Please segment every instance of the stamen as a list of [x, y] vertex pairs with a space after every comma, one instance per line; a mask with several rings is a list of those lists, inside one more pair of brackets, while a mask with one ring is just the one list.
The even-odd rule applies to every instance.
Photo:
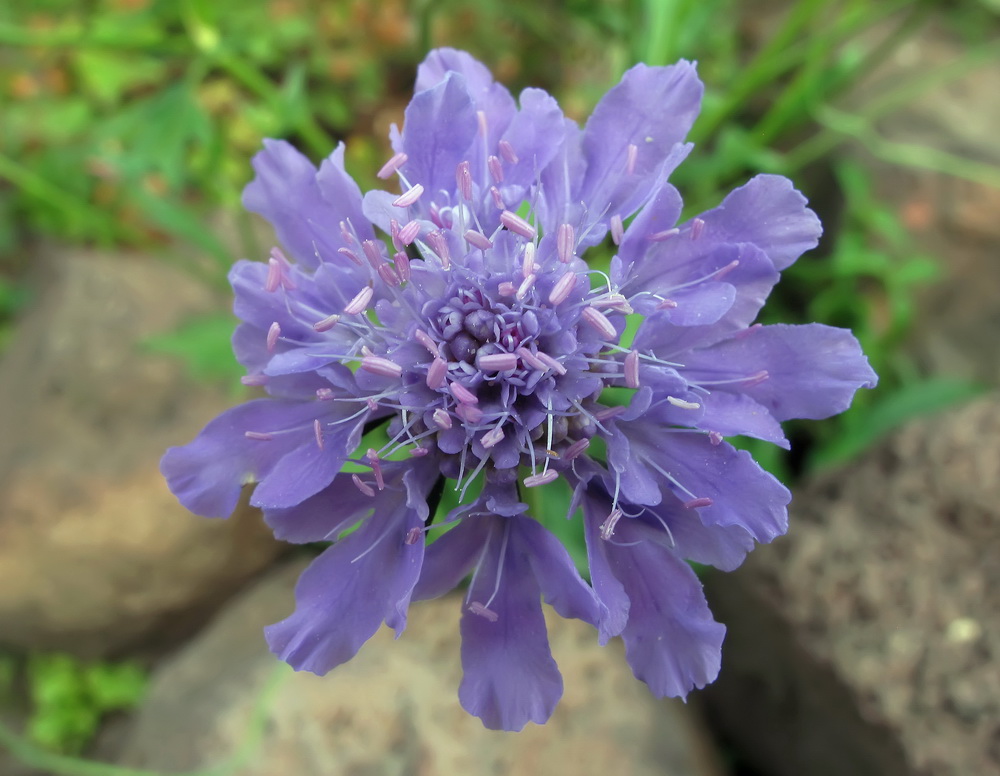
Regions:
[[477, 110], [477, 119], [479, 132], [481, 136], [485, 138], [488, 132], [488, 123], [486, 113], [481, 110]]
[[246, 386], [264, 386], [268, 381], [268, 376], [263, 374], [253, 374], [251, 375], [245, 375], [240, 378], [241, 383]]
[[471, 229], [464, 232], [464, 237], [468, 243], [484, 251], [488, 250], [492, 248], [492, 242], [484, 235], [480, 232]]
[[412, 545], [416, 544], [423, 534], [423, 529], [415, 526], [408, 530], [404, 539], [404, 543], [407, 545]]
[[492, 623], [498, 621], [498, 614], [478, 602], [471, 602], [468, 607], [468, 611], [474, 614], [482, 617]]
[[593, 414], [594, 418], [599, 422], [611, 419], [624, 413], [627, 407], [616, 405], [615, 406], [605, 407], [599, 410]]
[[499, 210], [503, 210], [507, 208], [503, 200], [502, 195], [498, 188], [495, 186], [491, 186], [490, 191], [495, 207]]
[[324, 449], [324, 439], [321, 422], [315, 418], [313, 425], [314, 434], [317, 446], [320, 450]]
[[272, 353], [274, 350], [281, 333], [281, 328], [278, 322], [273, 322], [269, 328], [266, 337], [266, 347], [268, 353]]
[[627, 388], [635, 389], [639, 388], [639, 355], [636, 350], [632, 350], [624, 359], [624, 373]]
[[400, 229], [398, 221], [395, 219], [390, 219], [390, 235], [393, 246], [396, 250], [400, 250], [403, 246], [399, 239], [399, 235]]
[[611, 340], [616, 339], [618, 335], [614, 326], [606, 316], [598, 310], [591, 306], [586, 306], [581, 312], [581, 317], [595, 330], [605, 338]]
[[559, 473], [554, 469], [549, 469], [541, 473], [528, 476], [522, 482], [525, 487], [538, 487], [552, 482], [559, 478]]
[[398, 171], [398, 169], [406, 163], [408, 156], [402, 152], [398, 152], [387, 161], [377, 173], [377, 177], [384, 180], [389, 178]]
[[244, 435], [245, 438], [259, 441], [269, 441], [273, 438], [272, 434], [268, 432], [264, 432], [246, 431]]
[[371, 373], [387, 377], [397, 377], [401, 376], [403, 370], [401, 366], [390, 360], [382, 357], [374, 356], [364, 356], [361, 361], [361, 368]]
[[450, 382], [449, 388], [453, 396], [462, 404], [478, 404], [478, 397], [470, 391], [465, 386], [458, 382]]
[[438, 346], [426, 332], [419, 328], [414, 331], [414, 338], [423, 346], [427, 349], [432, 356], [437, 357], [439, 353]]
[[421, 226], [418, 220], [412, 220], [399, 229], [399, 238], [403, 245], [407, 246], [413, 243], [419, 234]]
[[351, 260], [351, 261], [359, 266], [363, 266], [363, 262], [354, 252], [347, 248], [341, 247], [343, 248], [339, 248], [337, 252], [345, 256]]
[[501, 214], [500, 219], [502, 224], [509, 230], [523, 237], [528, 240], [534, 240], [537, 233], [536, 230], [530, 223], [513, 212], [505, 209]]
[[335, 399], [335, 394], [333, 390], [329, 388], [320, 388], [315, 390], [316, 398], [321, 401], [329, 401]]
[[372, 268], [377, 268], [384, 260], [378, 246], [373, 240], [365, 240], [362, 244], [362, 249]]
[[278, 261], [273, 258], [268, 258], [268, 272], [264, 287], [265, 291], [272, 294], [280, 286], [282, 270]]
[[540, 371], [545, 371], [550, 367], [543, 361], [529, 350], [523, 347], [520, 347], [515, 350], [516, 355], [520, 357], [521, 361], [531, 368]]
[[411, 457], [424, 457], [430, 453], [430, 449], [426, 447], [416, 446], [410, 450]]
[[699, 238], [702, 233], [705, 226], [705, 221], [699, 218], [694, 218], [691, 223], [691, 239], [694, 240]]
[[485, 449], [490, 449], [493, 447], [505, 438], [505, 433], [501, 426], [496, 426], [481, 437], [480, 441]]
[[357, 474], [352, 474], [352, 480], [354, 484], [360, 492], [369, 497], [375, 497], [375, 492], [368, 484], [363, 482]]
[[613, 242], [616, 246], [620, 246], [623, 236], [624, 230], [622, 218], [620, 214], [616, 214], [610, 218], [610, 229]]
[[490, 155], [487, 160], [487, 165], [491, 176], [495, 183], [502, 183], [504, 179], [502, 167], [499, 158], [493, 155]]
[[534, 259], [536, 254], [536, 247], [534, 242], [525, 244], [522, 260], [522, 277], [526, 278], [535, 272], [536, 267], [534, 263]]
[[452, 428], [452, 422], [451, 417], [448, 412], [441, 408], [438, 408], [432, 413], [432, 417], [436, 425], [440, 428], [446, 430]]
[[340, 314], [333, 314], [313, 324], [313, 329], [317, 332], [324, 332], [334, 328], [340, 319]]
[[523, 299], [533, 286], [537, 280], [537, 276], [533, 273], [524, 278], [524, 279], [518, 288], [515, 294], [515, 298], [519, 300]]
[[714, 502], [713, 499], [706, 497], [701, 497], [699, 498], [691, 499], [683, 504], [684, 507], [688, 509], [713, 506]]
[[455, 412], [464, 422], [471, 424], [476, 424], [480, 422], [483, 416], [483, 411], [473, 404], [460, 404], [455, 408]]
[[437, 255], [441, 261], [444, 268], [447, 269], [450, 265], [450, 250], [446, 239], [441, 231], [433, 231], [427, 235], [427, 239], [432, 249]]
[[674, 309], [678, 307], [678, 303], [670, 299], [664, 299], [657, 305], [656, 309]]
[[472, 201], [473, 192], [470, 161], [463, 161], [456, 166], [456, 182], [460, 193], [466, 201]]
[[567, 448], [562, 457], [565, 460], [574, 460], [586, 450], [590, 445], [590, 440], [585, 437], [574, 442]]
[[570, 271], [566, 271], [553, 287], [548, 299], [549, 303], [553, 305], [558, 305], [567, 299], [577, 282], [577, 276], [575, 272]]
[[367, 308], [373, 297], [373, 287], [367, 286], [360, 290], [357, 295], [352, 299], [344, 309], [344, 314], [353, 315], [363, 313]]
[[611, 293], [604, 297], [590, 301], [590, 305], [595, 308], [609, 308], [625, 314], [630, 314], [634, 312], [629, 302], [622, 294], [616, 293]]
[[393, 259], [395, 272], [398, 276], [401, 283], [409, 281], [411, 276], [411, 270], [409, 258], [405, 251], [400, 251], [393, 255]]
[[512, 164], [518, 164], [519, 159], [513, 147], [509, 141], [505, 140], [500, 140], [498, 144], [500, 155], [508, 162]]
[[634, 173], [637, 159], [638, 147], [633, 144], [629, 144], [627, 148], [626, 173], [627, 175], [631, 175]]
[[503, 281], [498, 286], [498, 292], [502, 297], [507, 297], [515, 295], [517, 289], [513, 283], [509, 281]]
[[374, 397], [366, 397], [366, 405], [371, 412], [375, 412], [378, 408], [378, 403]]
[[397, 287], [401, 284], [401, 279], [393, 267], [386, 263], [381, 263], [377, 269], [377, 273], [384, 283], [390, 286]]
[[480, 356], [476, 359], [478, 368], [482, 371], [493, 371], [500, 372], [512, 370], [517, 368], [517, 356], [512, 353], [498, 353], [488, 355]]
[[738, 268], [740, 262], [738, 260], [734, 260], [714, 273], [712, 277], [715, 280], [719, 280], [732, 272], [737, 266]]
[[663, 242], [679, 234], [680, 232], [679, 228], [674, 227], [669, 229], [654, 233], [649, 235], [648, 239], [653, 242]]
[[701, 408], [701, 404], [684, 400], [673, 396], [667, 396], [666, 399], [671, 404], [682, 409], [695, 410]]
[[346, 221], [342, 220], [339, 223], [341, 236], [346, 245], [351, 245], [356, 242], [355, 237], [350, 230]]
[[719, 445], [723, 440], [723, 436], [721, 433], [714, 431], [710, 431], [708, 435], [710, 443], [715, 446]]
[[567, 263], [573, 258], [575, 251], [575, 229], [571, 224], [563, 223], [558, 227], [557, 234], [557, 254], [560, 262]]
[[369, 462], [376, 480], [376, 483], [379, 490], [384, 490], [385, 486], [384, 479], [377, 451], [370, 447], [366, 452], [366, 458]]
[[623, 511], [616, 507], [609, 515], [600, 527], [600, 536], [602, 540], [609, 541], [613, 536], [615, 527], [623, 515]]
[[560, 375], [565, 375], [567, 371], [566, 367], [558, 361], [546, 353], [542, 352], [538, 352], [537, 358], [544, 363], [545, 366], [554, 370]]
[[395, 200], [394, 200], [392, 204], [397, 207], [404, 208], [414, 204], [419, 199], [423, 193], [424, 189], [421, 184], [415, 184], [414, 186]]
[[448, 370], [448, 363], [442, 358], [437, 355], [428, 369], [426, 377], [426, 384], [430, 389], [435, 390], [439, 388], [444, 384], [446, 375]]

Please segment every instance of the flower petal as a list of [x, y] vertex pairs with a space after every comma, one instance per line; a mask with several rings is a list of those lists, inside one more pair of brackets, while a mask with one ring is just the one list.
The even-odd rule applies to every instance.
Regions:
[[771, 442], [785, 449], [789, 449], [790, 445], [780, 425], [767, 409], [745, 394], [728, 393], [721, 391], [714, 391], [700, 400], [706, 411], [696, 426], [707, 431], [714, 431], [724, 436], [743, 435]]

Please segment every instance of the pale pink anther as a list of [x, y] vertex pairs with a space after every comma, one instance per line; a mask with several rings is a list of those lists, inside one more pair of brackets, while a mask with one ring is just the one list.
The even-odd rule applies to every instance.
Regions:
[[629, 144], [627, 148], [626, 169], [626, 175], [632, 175], [635, 170], [638, 152], [638, 147], [634, 144]]
[[468, 610], [472, 613], [483, 618], [492, 623], [496, 622], [500, 616], [497, 613], [478, 602], [471, 602], [468, 607]]
[[432, 356], [437, 357], [439, 354], [439, 350], [437, 345], [431, 337], [424, 331], [418, 328], [414, 332], [413, 336]]
[[481, 437], [480, 441], [485, 449], [490, 449], [504, 439], [505, 433], [501, 426], [496, 426]]
[[281, 328], [278, 322], [273, 322], [269, 328], [266, 337], [266, 344], [267, 352], [269, 353], [273, 352], [281, 333]]
[[363, 313], [367, 308], [372, 299], [374, 293], [372, 286], [364, 286], [348, 304], [344, 309], [343, 314], [353, 315]]
[[386, 263], [383, 263], [377, 266], [377, 273], [382, 280], [389, 286], [398, 287], [401, 283], [401, 279], [393, 267]]
[[405, 251], [400, 251], [395, 254], [393, 258], [395, 271], [401, 282], [408, 282], [411, 277], [411, 269], [409, 257]]
[[465, 232], [464, 237], [469, 244], [484, 251], [488, 250], [492, 248], [492, 243], [483, 233], [470, 229]]
[[524, 279], [535, 273], [536, 267], [534, 260], [536, 253], [536, 247], [533, 242], [525, 244], [522, 259], [521, 272]]
[[568, 372], [565, 366], [547, 353], [539, 352], [536, 357], [543, 362], [546, 367], [553, 370], [560, 375], [564, 375]]
[[696, 410], [701, 408], [701, 403], [693, 402], [676, 397], [671, 396], [667, 396], [666, 399], [672, 405], [682, 409], [691, 410]]
[[463, 404], [478, 404], [478, 397], [462, 384], [458, 382], [450, 382], [449, 389], [456, 400]]
[[433, 422], [440, 428], [446, 430], [452, 428], [452, 420], [450, 415], [446, 410], [439, 408], [432, 413]]
[[352, 474], [352, 480], [354, 484], [360, 492], [369, 497], [375, 497], [375, 491], [356, 474]]
[[616, 526], [623, 515], [622, 509], [615, 508], [608, 516], [604, 522], [600, 525], [600, 536], [603, 541], [608, 541], [612, 538]]
[[359, 266], [363, 266], [363, 261], [351, 250], [347, 248], [343, 247], [338, 249], [338, 253], [346, 257]]
[[639, 355], [636, 350], [632, 350], [626, 356], [624, 360], [624, 375], [627, 388], [635, 389], [639, 388]]
[[252, 374], [250, 375], [245, 375], [240, 378], [241, 383], [246, 386], [264, 386], [268, 381], [268, 376], [263, 374]]
[[269, 441], [273, 438], [272, 434], [268, 432], [264, 432], [246, 431], [244, 435], [247, 439], [255, 440], [260, 441]]
[[714, 431], [710, 431], [708, 435], [710, 443], [714, 446], [718, 446], [723, 440], [723, 436], [721, 433]]
[[677, 227], [672, 228], [657, 232], [649, 235], [648, 239], [653, 242], [663, 242], [677, 235], [680, 231]]
[[500, 190], [495, 186], [490, 186], [490, 193], [492, 197], [494, 205], [498, 210], [503, 210], [507, 208], [504, 202]]
[[399, 239], [400, 226], [398, 221], [395, 219], [390, 219], [390, 235], [391, 241], [395, 249], [399, 251], [403, 246]]
[[622, 218], [620, 214], [614, 214], [610, 220], [610, 229], [613, 242], [616, 246], [620, 246], [624, 234], [624, 230]]
[[701, 497], [699, 498], [695, 498], [684, 503], [684, 507], [688, 509], [713, 506], [714, 502], [713, 499], [706, 497]]
[[335, 394], [333, 390], [329, 388], [320, 388], [315, 390], [316, 398], [321, 401], [329, 401], [335, 399]]
[[483, 411], [478, 406], [470, 404], [460, 404], [455, 408], [455, 413], [465, 422], [471, 424], [476, 424], [480, 422], [483, 416]]
[[412, 220], [400, 228], [399, 233], [399, 238], [402, 244], [405, 246], [411, 245], [419, 235], [421, 227], [420, 221]]
[[769, 379], [769, 372], [764, 369], [745, 379], [742, 383], [742, 387], [746, 388], [754, 386], [763, 382]]
[[402, 152], [398, 152], [387, 161], [377, 173], [377, 177], [384, 180], [389, 178], [394, 174], [405, 164], [408, 159], [407, 155]]
[[444, 384], [448, 369], [448, 363], [438, 355], [432, 362], [427, 372], [426, 379], [426, 385], [433, 390], [440, 388]]
[[268, 258], [268, 273], [265, 281], [264, 288], [266, 292], [271, 293], [277, 290], [281, 283], [282, 277], [282, 269], [280, 264], [275, 258]]
[[501, 162], [497, 156], [490, 155], [487, 160], [488, 169], [492, 178], [495, 183], [502, 183], [504, 178]]
[[739, 266], [740, 262], [738, 260], [734, 260], [714, 273], [713, 280], [720, 280], [729, 274]]
[[380, 459], [375, 449], [369, 448], [366, 453], [366, 458], [371, 466], [378, 490], [384, 490], [385, 486], [383, 474]]
[[440, 231], [433, 231], [427, 235], [428, 242], [432, 249], [437, 255], [441, 261], [444, 268], [447, 269], [450, 265], [450, 252], [448, 244], [444, 234]]
[[477, 119], [479, 132], [481, 136], [485, 138], [488, 132], [488, 120], [485, 112], [481, 110], [477, 110]]
[[282, 250], [279, 247], [275, 246], [270, 249], [270, 256], [279, 262], [285, 271], [291, 271], [291, 263]]
[[499, 151], [504, 160], [511, 164], [516, 164], [519, 160], [514, 148], [508, 140], [500, 140], [498, 144]]
[[313, 423], [313, 427], [315, 439], [317, 446], [321, 451], [324, 447], [324, 437], [322, 425], [318, 419], [315, 419]]
[[373, 268], [377, 268], [384, 260], [379, 245], [372, 240], [365, 240], [362, 244], [363, 251], [368, 261]]
[[476, 361], [478, 368], [482, 371], [491, 371], [502, 372], [512, 370], [517, 368], [517, 356], [512, 353], [497, 353], [477, 357]]
[[366, 400], [366, 405], [371, 412], [375, 412], [378, 408], [378, 404], [377, 400], [372, 397], [368, 397]]
[[500, 220], [504, 227], [528, 240], [533, 240], [537, 233], [536, 229], [527, 221], [510, 210], [505, 210], [501, 213]]
[[592, 300], [589, 304], [593, 307], [599, 309], [608, 308], [627, 314], [631, 314], [633, 310], [629, 302], [622, 294], [616, 293], [612, 293], [600, 298]]
[[617, 331], [612, 323], [603, 313], [591, 306], [586, 306], [581, 312], [581, 317], [596, 331], [606, 339], [612, 340], [618, 337]]
[[570, 271], [566, 271], [560, 278], [553, 287], [548, 298], [549, 303], [553, 305], [558, 305], [567, 299], [577, 282], [577, 276], [575, 272]]
[[507, 297], [515, 295], [517, 288], [511, 281], [504, 281], [498, 284], [498, 292], [500, 296]]
[[390, 360], [383, 357], [375, 356], [366, 356], [361, 359], [361, 368], [371, 373], [387, 377], [400, 377], [403, 371], [401, 366]]
[[705, 226], [705, 221], [699, 218], [694, 218], [691, 223], [691, 230], [690, 234], [692, 240], [698, 239], [701, 235]]
[[332, 314], [313, 324], [313, 329], [317, 332], [324, 332], [334, 328], [340, 319], [340, 314]]
[[424, 187], [420, 184], [414, 184], [409, 190], [392, 202], [393, 206], [404, 208], [411, 206], [423, 195]]
[[676, 301], [669, 299], [664, 299], [657, 305], [656, 309], [674, 309], [678, 307], [678, 303]]
[[563, 223], [558, 227], [557, 234], [557, 254], [560, 262], [567, 263], [572, 259], [575, 253], [575, 229], [571, 224]]
[[538, 487], [555, 481], [559, 475], [557, 471], [552, 468], [540, 473], [531, 475], [523, 479], [523, 484], [527, 487]]
[[409, 529], [405, 535], [404, 542], [407, 545], [413, 545], [417, 543], [423, 534], [423, 529], [415, 526]]
[[573, 460], [583, 453], [590, 445], [590, 440], [585, 437], [574, 442], [567, 448], [562, 456], [564, 460]]
[[466, 201], [471, 201], [473, 194], [473, 183], [471, 173], [470, 161], [463, 161], [456, 166], [456, 182], [458, 189], [462, 196]]
[[372, 350], [366, 345], [362, 345], [361, 352], [363, 356], [373, 356], [374, 354]]
[[523, 299], [533, 287], [537, 279], [536, 275], [533, 273], [524, 278], [524, 279], [519, 286], [515, 294], [515, 298], [519, 300]]
[[532, 368], [539, 371], [547, 371], [550, 367], [533, 353], [524, 347], [520, 347], [515, 350], [516, 355], [520, 358], [523, 363]]
[[601, 422], [615, 418], [625, 412], [626, 407], [617, 405], [615, 406], [605, 407], [592, 414], [597, 421]]
[[430, 449], [426, 447], [418, 446], [411, 447], [410, 453], [411, 457], [424, 457], [430, 453]]
[[350, 229], [347, 221], [341, 220], [339, 224], [341, 236], [346, 245], [353, 245], [356, 241], [355, 237]]

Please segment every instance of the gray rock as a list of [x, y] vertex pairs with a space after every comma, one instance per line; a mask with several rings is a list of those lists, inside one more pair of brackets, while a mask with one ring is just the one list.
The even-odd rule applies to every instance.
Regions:
[[17, 647], [67, 650], [88, 658], [115, 652], [155, 635], [161, 641], [205, 614], [281, 552], [257, 514], [246, 509], [229, 521], [211, 521], [189, 515], [170, 495], [158, 472], [158, 460], [167, 446], [186, 442], [214, 415], [233, 402], [229, 391], [191, 382], [175, 359], [151, 354], [139, 344], [151, 334], [170, 331], [189, 316], [225, 306], [203, 284], [161, 262], [123, 255], [63, 251], [37, 258], [44, 280], [37, 302], [21, 322], [0, 363], [0, 489], [5, 493], [0, 518], [0, 642]]
[[797, 494], [793, 506], [793, 526], [788, 536], [755, 552], [740, 571], [711, 578], [706, 586], [715, 614], [730, 627], [720, 681], [705, 694], [719, 723], [762, 770], [778, 775], [964, 776], [1000, 772], [1000, 560], [1000, 397], [994, 396], [942, 416], [914, 423], [849, 468], [817, 481]]
[[292, 609], [292, 586], [304, 564], [298, 562], [274, 573], [228, 608], [216, 622], [155, 673], [148, 698], [124, 738], [127, 742], [119, 763], [132, 767], [184, 770], [225, 762], [235, 763], [234, 776], [332, 776], [336, 774], [556, 774], [709, 776], [720, 772], [690, 709], [679, 702], [657, 702], [629, 672], [618, 644], [599, 648], [594, 630], [581, 622], [548, 619], [553, 650], [565, 678], [566, 692], [551, 722], [516, 733], [490, 732], [460, 708], [456, 694], [460, 678], [458, 622], [461, 600], [453, 596], [412, 606], [407, 630], [397, 642], [385, 627], [351, 661], [322, 678], [306, 673], [294, 673], [269, 654], [261, 633], [262, 626], [286, 617]]

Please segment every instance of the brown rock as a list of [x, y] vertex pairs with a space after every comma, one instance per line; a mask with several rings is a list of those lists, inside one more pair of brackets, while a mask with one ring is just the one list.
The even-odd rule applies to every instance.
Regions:
[[453, 596], [412, 606], [408, 628], [397, 642], [385, 627], [351, 661], [322, 678], [306, 673], [294, 673], [267, 652], [261, 626], [285, 617], [292, 609], [292, 586], [304, 564], [300, 562], [275, 572], [224, 612], [211, 627], [155, 673], [147, 700], [128, 733], [122, 765], [181, 771], [224, 762], [234, 764], [233, 776], [330, 776], [334, 774], [469, 774], [636, 774], [706, 775], [719, 773], [689, 708], [680, 703], [658, 702], [630, 674], [618, 644], [600, 649], [593, 628], [580, 622], [549, 618], [550, 639], [566, 683], [565, 695], [550, 723], [515, 733], [490, 732], [460, 708], [456, 694], [460, 676], [458, 622], [461, 600]]
[[224, 306], [200, 283], [162, 263], [146, 259], [78, 252], [38, 257], [46, 278], [37, 303], [23, 320], [0, 362], [0, 486], [5, 494], [0, 520], [0, 642], [22, 648], [58, 648], [89, 657], [116, 651], [156, 634], [158, 639], [196, 619], [271, 561], [280, 550], [256, 514], [246, 510], [230, 521], [211, 521], [189, 515], [169, 494], [158, 472], [158, 460], [167, 446], [188, 441], [205, 422], [233, 401], [223, 390], [191, 382], [175, 359], [151, 354], [140, 345], [150, 335], [171, 330], [190, 315]]
[[773, 774], [960, 776], [1000, 772], [1000, 562], [1000, 397], [994, 396], [945, 415], [913, 424], [848, 469], [814, 482], [795, 497], [791, 533], [771, 546], [758, 549], [739, 572], [712, 578], [706, 586], [716, 615], [730, 627], [720, 681], [705, 695], [720, 725], [761, 768]]

